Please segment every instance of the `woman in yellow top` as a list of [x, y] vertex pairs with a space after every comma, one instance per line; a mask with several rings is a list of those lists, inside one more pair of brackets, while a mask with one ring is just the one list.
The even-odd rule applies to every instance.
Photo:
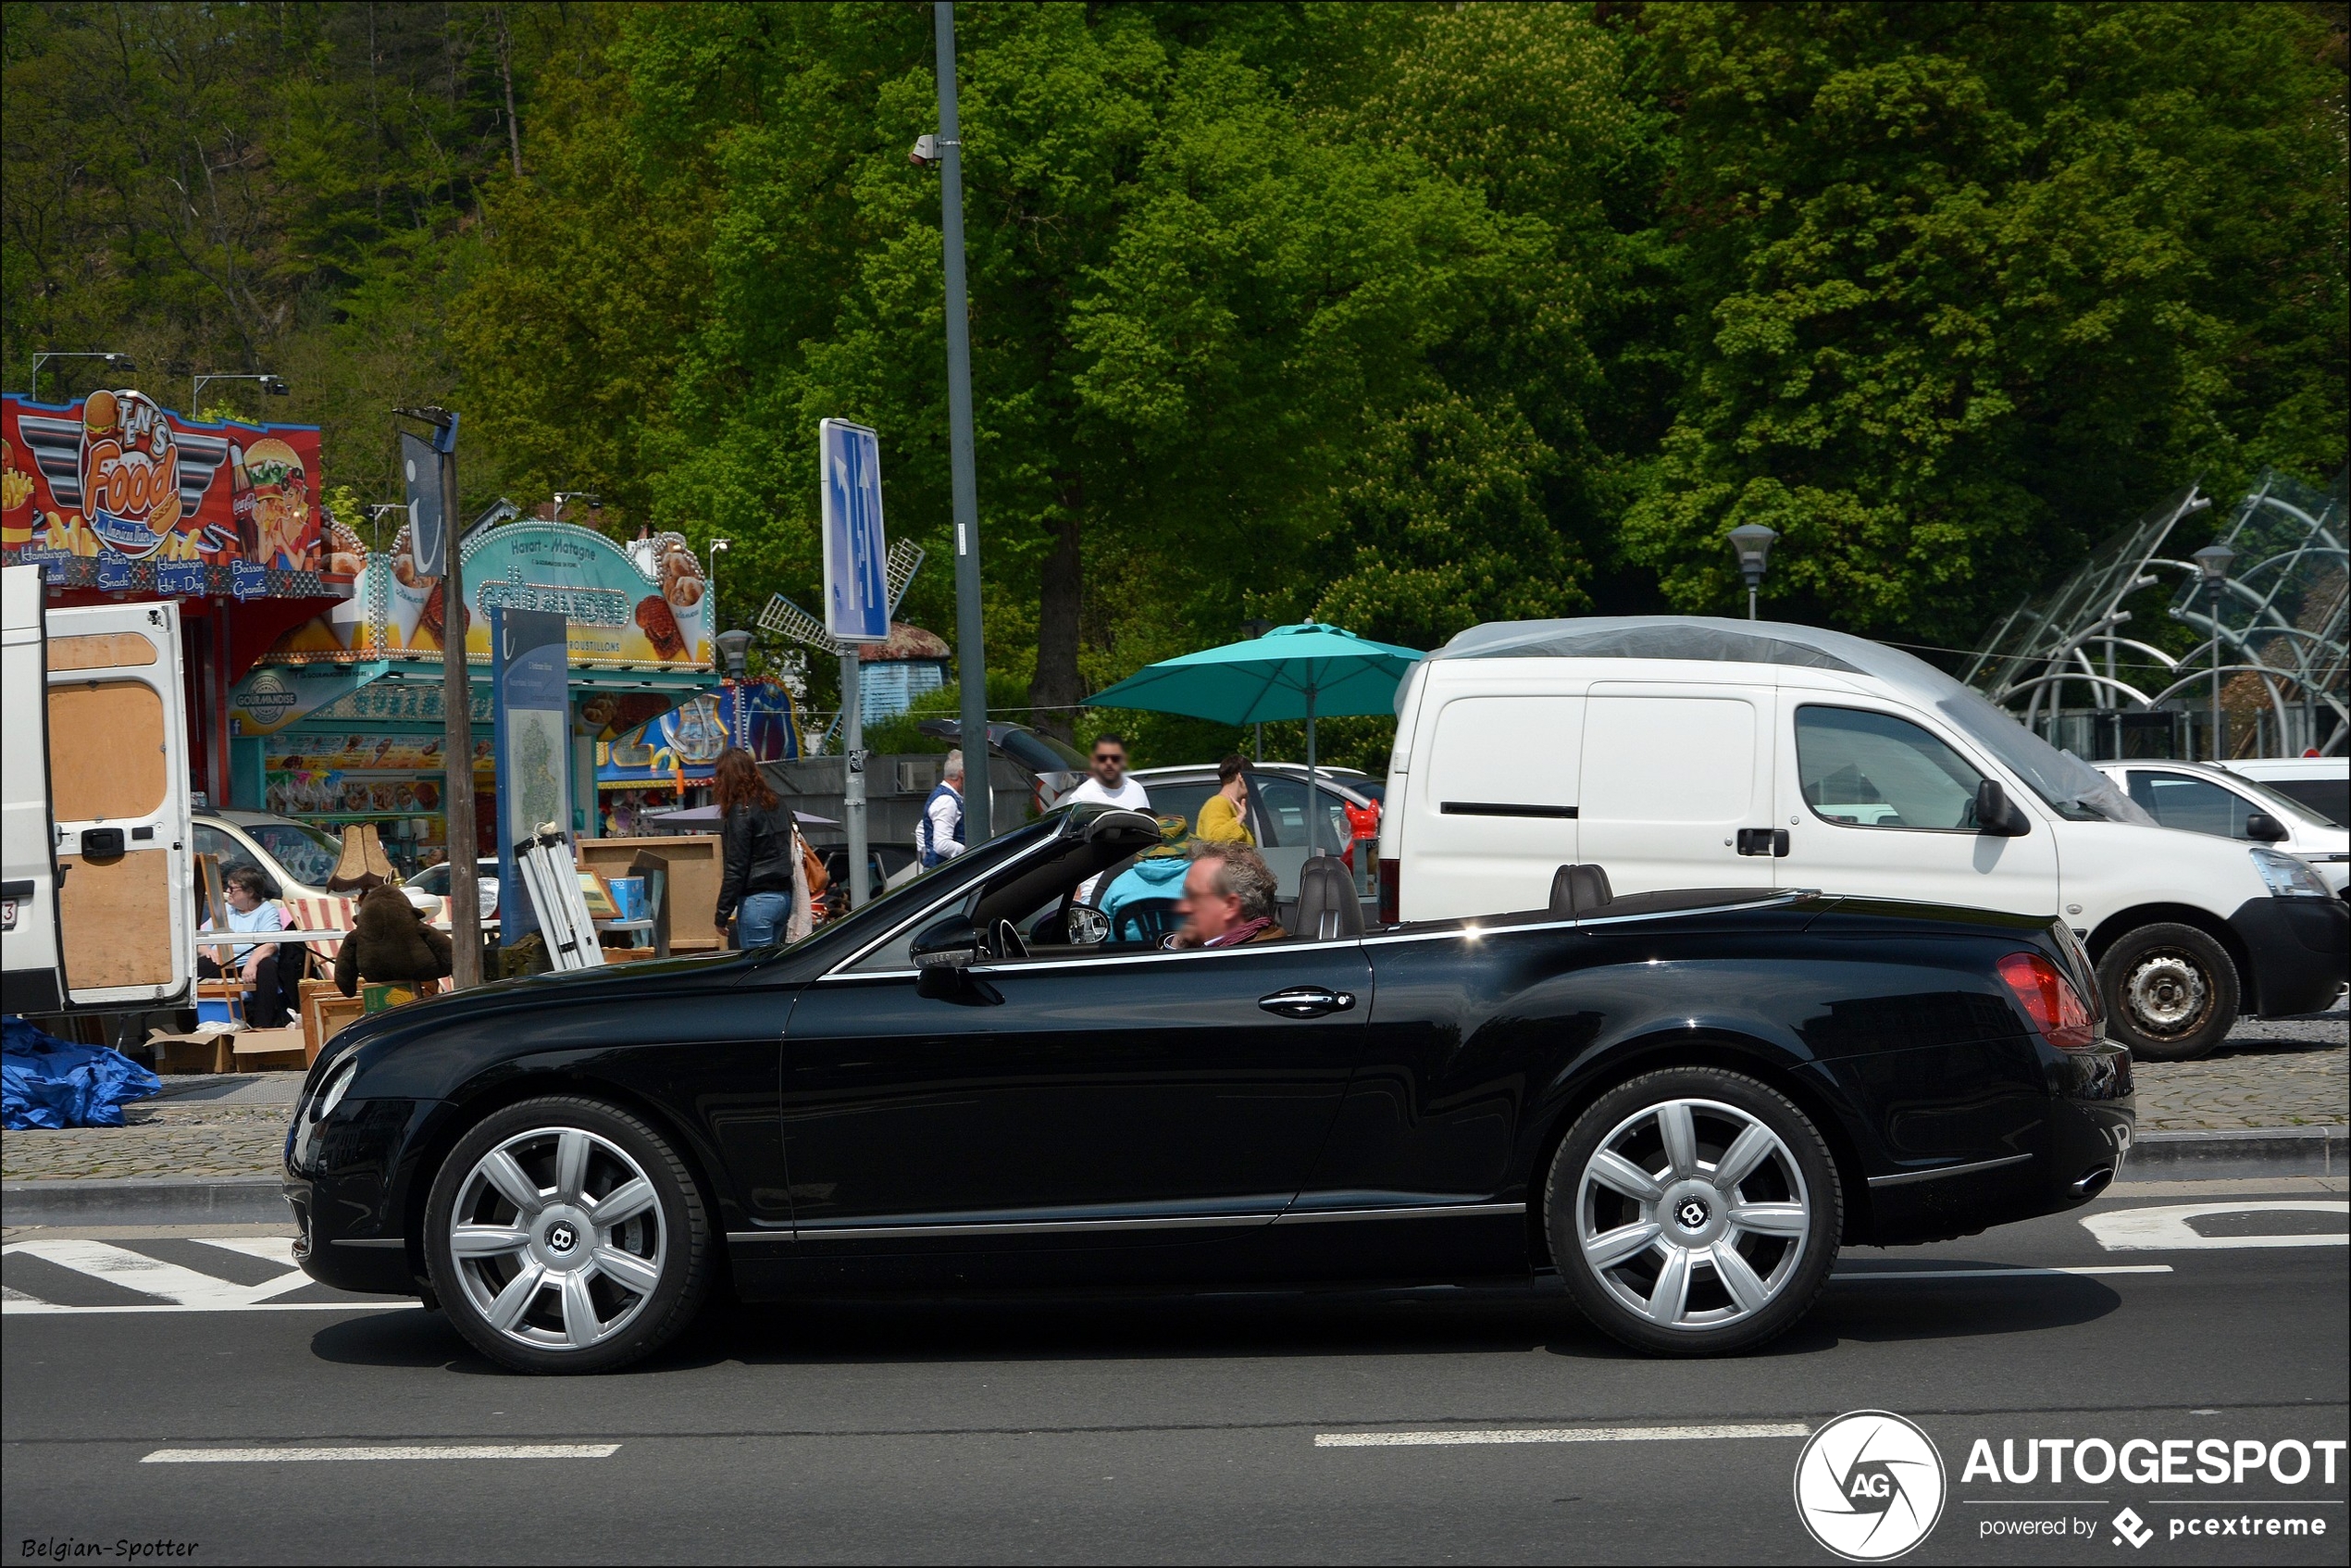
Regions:
[[1256, 842], [1248, 826], [1243, 810], [1247, 790], [1242, 757], [1231, 753], [1221, 762], [1217, 770], [1221, 788], [1202, 804], [1195, 828], [1196, 837], [1212, 842], [1235, 842], [1254, 847]]

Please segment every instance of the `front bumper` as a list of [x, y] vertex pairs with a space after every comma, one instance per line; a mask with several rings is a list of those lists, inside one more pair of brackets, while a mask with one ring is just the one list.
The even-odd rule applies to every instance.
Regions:
[[282, 1188], [298, 1226], [293, 1256], [300, 1266], [318, 1282], [357, 1293], [417, 1296], [424, 1290], [421, 1259], [408, 1240], [404, 1197], [412, 1188], [413, 1159], [442, 1102], [401, 1100], [345, 1101], [315, 1132], [299, 1123], [288, 1145]]
[[2327, 1007], [2351, 973], [2351, 906], [2341, 898], [2265, 897], [2247, 901], [2228, 920], [2249, 959], [2247, 1011], [2273, 1016], [2312, 1012]]

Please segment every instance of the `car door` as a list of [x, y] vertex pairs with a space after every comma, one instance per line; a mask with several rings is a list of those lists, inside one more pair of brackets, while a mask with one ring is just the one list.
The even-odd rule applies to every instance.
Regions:
[[2056, 832], [2022, 801], [2010, 800], [2033, 825], [2021, 838], [1988, 836], [1976, 831], [1973, 803], [1984, 772], [1954, 744], [1892, 706], [1860, 697], [1790, 689], [1782, 692], [1785, 716], [1778, 792], [1780, 819], [1789, 835], [1788, 854], [1778, 862], [1779, 886], [2054, 915], [2060, 902]]
[[1289, 941], [1203, 952], [1156, 952], [978, 964], [953, 996], [926, 996], [892, 952], [815, 981], [796, 1003], [786, 1037], [782, 1120], [797, 1231], [804, 1251], [895, 1251], [1204, 1240], [1266, 1223], [1300, 1191], [1343, 1095], [1370, 1004], [1370, 969], [1359, 941]]
[[1773, 887], [1779, 840], [1773, 813], [1775, 692], [1773, 688], [1689, 683], [1601, 682], [1591, 687], [1585, 715], [1578, 823], [1579, 860], [1603, 867], [1616, 895], [1673, 889]]

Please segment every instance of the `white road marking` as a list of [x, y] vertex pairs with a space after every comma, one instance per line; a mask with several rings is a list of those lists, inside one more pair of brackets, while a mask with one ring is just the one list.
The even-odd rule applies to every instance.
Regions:
[[2270, 1200], [2177, 1205], [2112, 1211], [2084, 1216], [2080, 1222], [2108, 1251], [2267, 1249], [2351, 1245], [2351, 1235], [2345, 1232], [2223, 1236], [2201, 1235], [2187, 1222], [2201, 1217], [2272, 1213], [2315, 1213], [2351, 1217], [2351, 1201]]
[[218, 1248], [279, 1264], [289, 1270], [296, 1269], [298, 1265], [293, 1256], [293, 1238], [282, 1236], [191, 1238], [204, 1245]]
[[6, 1244], [5, 1253], [34, 1256], [176, 1305], [218, 1310], [248, 1307], [316, 1282], [299, 1270], [248, 1287], [108, 1243], [83, 1239], [43, 1239]]
[[224, 1449], [161, 1449], [143, 1457], [141, 1463], [246, 1463], [466, 1460], [579, 1460], [609, 1458], [621, 1446], [617, 1443], [595, 1444], [416, 1445], [354, 1447], [291, 1447]]
[[149, 1314], [153, 1313], [389, 1311], [419, 1307], [416, 1300], [398, 1299], [371, 1299], [328, 1302], [292, 1302], [267, 1301], [238, 1306], [186, 1305], [170, 1303], [86, 1306], [65, 1305], [34, 1300], [0, 1301], [0, 1316], [88, 1314]]
[[1660, 1441], [1755, 1438], [1802, 1438], [1810, 1436], [1810, 1428], [1799, 1423], [1768, 1423], [1728, 1425], [1646, 1427], [1551, 1428], [1340, 1433], [1317, 1433], [1313, 1444], [1318, 1448], [1352, 1448]]
[[1833, 1282], [1941, 1279], [2171, 1274], [2174, 1270], [2170, 1264], [2138, 1264], [2134, 1265], [2027, 1266], [1912, 1270], [1886, 1269], [1835, 1272], [1831, 1277]]

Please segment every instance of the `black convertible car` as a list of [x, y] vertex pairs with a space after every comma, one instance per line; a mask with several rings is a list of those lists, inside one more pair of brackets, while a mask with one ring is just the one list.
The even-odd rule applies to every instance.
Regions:
[[1160, 842], [1150, 817], [1087, 806], [1059, 811], [955, 860], [794, 946], [504, 983], [378, 1015], [344, 1030], [313, 1069], [288, 1139], [286, 1190], [300, 1223], [296, 1256], [323, 1283], [435, 1301], [484, 1354], [520, 1370], [605, 1370], [677, 1335], [715, 1288], [757, 1298], [844, 1287], [1502, 1278], [1554, 1269], [1599, 1328], [1648, 1352], [1710, 1353], [1759, 1345], [1809, 1310], [1841, 1244], [1939, 1239], [2084, 1202], [2113, 1178], [2132, 1136], [2130, 1058], [2100, 1035], [2087, 961], [2062, 926], [2003, 915], [1740, 890], [1610, 896], [1604, 867], [1561, 866], [1548, 910], [1367, 930], [1345, 873], [1311, 862], [1284, 940], [1182, 952], [1109, 935], [1080, 887]]

